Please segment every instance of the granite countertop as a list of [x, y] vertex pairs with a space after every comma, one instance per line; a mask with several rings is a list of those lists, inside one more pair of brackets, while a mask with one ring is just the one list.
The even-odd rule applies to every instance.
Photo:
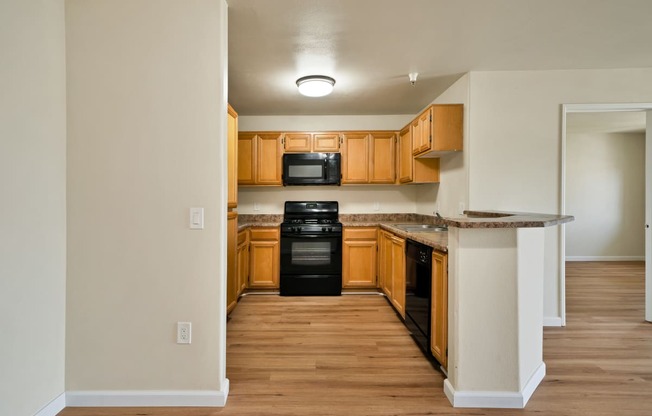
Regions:
[[532, 228], [553, 226], [573, 221], [574, 216], [564, 215], [529, 213], [508, 212], [500, 211], [486, 211], [468, 210], [464, 212], [466, 216], [458, 218], [444, 218], [442, 222], [450, 227], [467, 228]]
[[[445, 225], [449, 227], [468, 228], [488, 228], [492, 229], [501, 228], [528, 228], [554, 226], [575, 220], [573, 216], [548, 214], [466, 210], [465, 217], [453, 218], [438, 218], [433, 216], [409, 213], [391, 214], [340, 214], [339, 218], [344, 227], [380, 227], [400, 237], [413, 240], [432, 247], [437, 250], [447, 252], [448, 242], [448, 232], [444, 231], [408, 232], [396, 227], [395, 224], [422, 224]], [[283, 214], [241, 214], [238, 218], [238, 232], [251, 227], [276, 227], [280, 225], [283, 219]]]

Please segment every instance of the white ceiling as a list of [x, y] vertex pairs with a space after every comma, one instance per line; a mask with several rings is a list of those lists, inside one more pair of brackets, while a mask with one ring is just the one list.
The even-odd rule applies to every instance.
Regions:
[[[652, 67], [652, 0], [227, 0], [229, 4], [229, 101], [240, 115], [361, 114], [414, 114], [429, 103], [463, 74], [473, 70], [512, 70]], [[328, 75], [336, 79], [335, 91], [330, 96], [322, 98], [300, 97], [295, 85], [296, 78], [312, 74]], [[413, 88], [408, 80], [408, 72], [420, 73], [416, 84]]]
[[567, 133], [644, 133], [646, 130], [646, 111], [636, 111], [634, 112], [605, 112], [583, 113], [569, 113], [567, 116]]

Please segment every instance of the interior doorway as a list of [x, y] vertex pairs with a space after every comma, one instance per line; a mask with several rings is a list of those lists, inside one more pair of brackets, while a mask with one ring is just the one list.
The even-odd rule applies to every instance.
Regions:
[[[620, 128], [621, 132], [638, 130], [645, 133], [644, 146], [636, 145], [638, 150], [644, 154], [641, 170], [635, 173], [644, 177], [642, 188], [644, 195], [633, 195], [644, 207], [637, 225], [628, 224], [632, 227], [641, 227], [643, 235], [639, 235], [639, 239], [633, 242], [629, 236], [624, 237], [630, 245], [640, 244], [644, 239], [644, 249], [636, 254], [642, 254], [646, 262], [645, 274], [646, 278], [645, 293], [646, 302], [645, 315], [645, 320], [652, 321], [652, 266], [652, 246], [651, 231], [649, 227], [652, 220], [652, 104], [568, 104], [562, 106], [561, 210], [562, 214], [566, 214], [568, 202], [577, 195], [569, 193], [576, 191], [577, 182], [569, 184], [568, 179], [569, 168], [576, 160], [569, 160], [569, 136], [569, 128], [575, 128], [585, 123], [595, 122], [595, 118], [590, 116], [601, 113], [605, 116], [600, 119], [601, 129], [616, 131]], [[574, 251], [578, 241], [567, 241], [566, 226], [562, 226], [560, 236], [560, 298], [562, 326], [566, 326], [566, 283], [565, 268], [567, 253], [567, 244], [572, 243]], [[636, 260], [642, 256], [622, 256], [615, 256], [614, 260]], [[622, 213], [616, 206], [607, 214]], [[636, 207], [620, 207], [627, 208], [629, 213], [636, 212]], [[628, 179], [620, 178], [621, 188]], [[615, 190], [619, 184], [613, 183]], [[630, 156], [632, 151], [636, 151], [629, 148]], [[596, 240], [589, 243], [595, 245]]]

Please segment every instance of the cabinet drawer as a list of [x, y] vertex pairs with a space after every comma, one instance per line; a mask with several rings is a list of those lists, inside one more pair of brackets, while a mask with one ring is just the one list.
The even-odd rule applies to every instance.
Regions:
[[260, 240], [279, 240], [279, 232], [278, 228], [252, 228], [250, 231], [250, 239], [259, 241]]
[[345, 227], [343, 237], [344, 235], [344, 240], [377, 240], [377, 227]]

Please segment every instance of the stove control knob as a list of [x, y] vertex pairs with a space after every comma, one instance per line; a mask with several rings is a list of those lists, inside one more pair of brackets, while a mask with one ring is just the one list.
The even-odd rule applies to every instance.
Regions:
[[322, 229], [322, 232], [326, 232], [327, 231], [327, 227], [322, 227], [321, 231]]

